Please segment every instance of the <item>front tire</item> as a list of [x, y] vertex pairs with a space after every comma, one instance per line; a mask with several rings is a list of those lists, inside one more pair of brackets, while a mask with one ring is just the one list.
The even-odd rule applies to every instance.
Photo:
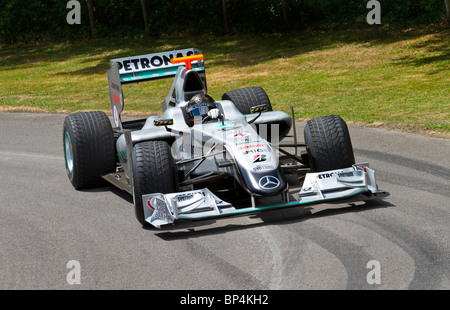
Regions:
[[315, 172], [319, 172], [339, 169], [351, 167], [355, 163], [355, 159], [351, 141], [347, 126], [345, 122], [340, 116], [334, 115], [330, 115], [313, 119], [307, 122], [304, 131], [305, 142], [308, 153], [311, 171]]
[[175, 166], [170, 147], [168, 143], [164, 141], [145, 141], [135, 145], [132, 152], [133, 186], [135, 215], [138, 221], [145, 227], [150, 227], [149, 223], [145, 221], [144, 208], [142, 199], [142, 195], [157, 193], [166, 194], [176, 192], [176, 187]]
[[105, 113], [101, 111], [94, 111], [92, 112], [81, 112], [68, 115], [65, 119], [63, 126], [63, 141], [66, 169], [70, 181], [76, 190], [92, 188], [105, 184], [101, 176], [115, 171], [116, 165], [116, 160], [114, 146], [114, 138], [112, 128], [109, 119]]

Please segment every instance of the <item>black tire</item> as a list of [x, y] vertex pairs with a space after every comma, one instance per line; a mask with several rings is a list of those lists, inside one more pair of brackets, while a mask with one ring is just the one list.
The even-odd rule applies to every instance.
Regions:
[[164, 141], [147, 141], [136, 144], [133, 148], [132, 155], [133, 182], [134, 190], [135, 214], [137, 219], [143, 226], [147, 227], [151, 226], [145, 220], [142, 199], [142, 195], [154, 193], [161, 193], [163, 194], [176, 192], [176, 187], [175, 166], [170, 147], [168, 143]]
[[331, 115], [313, 119], [307, 122], [304, 131], [305, 144], [308, 152], [310, 167], [312, 171], [317, 172], [340, 169], [350, 167], [355, 163], [355, 159], [351, 141], [347, 126], [345, 122], [340, 116], [335, 115]]
[[70, 181], [76, 190], [78, 190], [96, 187], [106, 184], [101, 176], [115, 171], [116, 165], [116, 160], [114, 144], [114, 138], [110, 120], [104, 112], [100, 111], [94, 111], [92, 112], [81, 112], [68, 115], [65, 119], [63, 127], [63, 142], [66, 170]]
[[251, 107], [265, 104], [267, 107], [267, 111], [272, 111], [272, 106], [268, 96], [262, 87], [248, 87], [247, 88], [243, 88], [229, 91], [222, 95], [222, 100], [229, 100], [233, 102], [239, 111], [243, 114], [251, 114]]

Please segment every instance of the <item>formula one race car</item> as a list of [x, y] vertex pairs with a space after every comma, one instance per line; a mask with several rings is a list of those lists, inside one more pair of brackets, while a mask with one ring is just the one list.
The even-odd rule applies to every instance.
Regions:
[[[285, 112], [273, 110], [266, 92], [261, 87], [249, 87], [227, 91], [218, 102], [208, 95], [205, 70], [202, 52], [194, 48], [110, 60], [111, 67], [107, 72], [114, 128], [106, 114], [100, 111], [74, 113], [66, 117], [63, 129], [63, 140], [67, 173], [72, 184], [77, 190], [101, 185], [104, 180], [130, 193], [133, 197], [136, 218], [142, 225], [159, 227], [180, 220], [202, 220], [324, 202], [358, 201], [386, 197], [388, 193], [377, 188], [374, 171], [369, 168], [367, 163], [356, 164], [346, 123], [339, 116], [331, 115], [309, 120], [304, 129], [304, 143], [298, 143], [293, 108], [290, 116]], [[124, 105], [122, 84], [174, 77], [171, 89], [162, 103], [162, 115], [122, 122], [121, 115]]]

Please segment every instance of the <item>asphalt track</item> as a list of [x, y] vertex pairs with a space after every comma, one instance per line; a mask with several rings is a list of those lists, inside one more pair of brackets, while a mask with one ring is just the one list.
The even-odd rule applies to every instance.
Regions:
[[[67, 178], [64, 166], [62, 142], [62, 125], [65, 114], [0, 113], [0, 289], [59, 289], [66, 290], [89, 289], [234, 290], [373, 289], [411, 289], [450, 290], [450, 140], [369, 128], [351, 127], [350, 131], [357, 161], [368, 162], [376, 172], [379, 187], [390, 192], [390, 197], [380, 202], [313, 206], [267, 212], [260, 214], [191, 224], [185, 223], [163, 230], [145, 229], [135, 220], [131, 196], [112, 187], [83, 191], [74, 190]], [[70, 260], [79, 262], [79, 268], [69, 264]], [[302, 134], [304, 123], [297, 126]], [[80, 284], [68, 284], [76, 279]], [[73, 277], [75, 270], [80, 278]]]

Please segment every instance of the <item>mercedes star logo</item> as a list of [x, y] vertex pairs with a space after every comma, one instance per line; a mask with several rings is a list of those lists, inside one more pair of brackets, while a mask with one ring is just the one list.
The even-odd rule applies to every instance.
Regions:
[[279, 179], [273, 176], [264, 176], [259, 180], [259, 184], [262, 188], [267, 189], [273, 189], [279, 186], [280, 184], [280, 183]]

